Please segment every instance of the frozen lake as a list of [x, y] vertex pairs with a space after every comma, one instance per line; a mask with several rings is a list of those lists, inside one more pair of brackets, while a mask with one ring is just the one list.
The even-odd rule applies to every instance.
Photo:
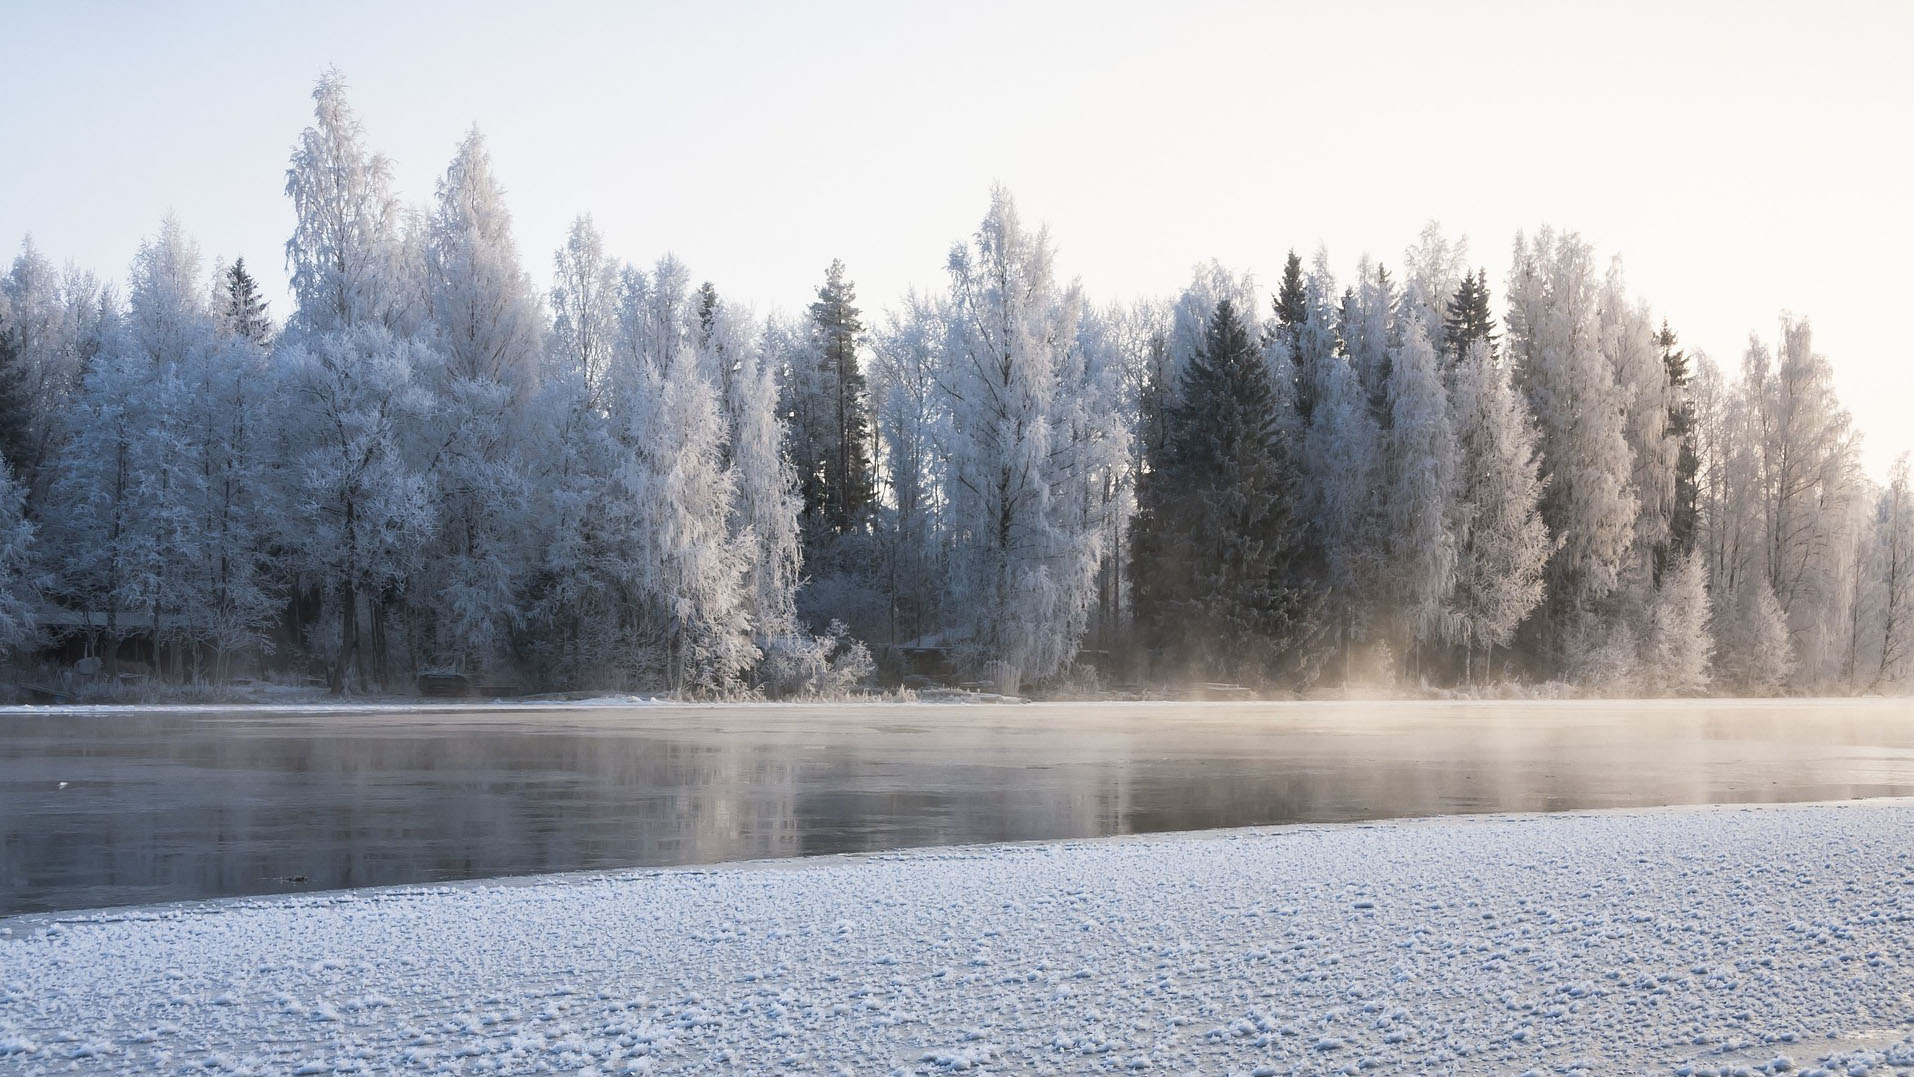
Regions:
[[1441, 703], [910, 705], [487, 709], [363, 712], [155, 711], [91, 714], [0, 713], [0, 914], [262, 893], [1011, 840], [1468, 813], [1914, 795], [1914, 707], [1907, 700], [1449, 704]]

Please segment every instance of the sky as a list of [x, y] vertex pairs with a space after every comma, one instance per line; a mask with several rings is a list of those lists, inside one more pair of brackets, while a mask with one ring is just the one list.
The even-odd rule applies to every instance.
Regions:
[[949, 246], [976, 230], [995, 181], [1009, 186], [1026, 221], [1050, 227], [1060, 271], [1102, 302], [1175, 295], [1212, 258], [1273, 288], [1286, 252], [1325, 249], [1345, 278], [1364, 252], [1393, 265], [1431, 219], [1463, 238], [1501, 297], [1515, 233], [1547, 225], [1582, 233], [1691, 348], [1736, 368], [1752, 331], [1773, 340], [1783, 311], [1809, 318], [1865, 440], [1864, 463], [1877, 479], [1914, 440], [1914, 377], [1902, 263], [1914, 241], [1914, 77], [1902, 54], [1914, 35], [1914, 3], [1309, 3], [608, 3], [42, 4], [0, 0], [0, 252], [29, 236], [47, 255], [122, 279], [138, 245], [172, 211], [211, 260], [243, 256], [286, 314], [283, 246], [293, 224], [283, 176], [320, 72], [338, 66], [371, 146], [391, 159], [400, 196], [421, 205], [472, 125], [483, 131], [513, 214], [521, 257], [541, 290], [571, 220], [590, 212], [617, 256], [643, 265], [670, 251], [727, 297], [761, 311], [802, 309], [833, 258], [843, 258], [872, 322], [913, 288], [941, 288]]

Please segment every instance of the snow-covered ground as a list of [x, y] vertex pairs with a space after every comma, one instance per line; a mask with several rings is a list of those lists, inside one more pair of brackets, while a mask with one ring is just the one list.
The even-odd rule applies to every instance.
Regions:
[[1760, 1072], [1909, 1073], [1914, 1060], [1914, 800], [1846, 804], [1506, 816], [922, 851], [871, 856], [236, 901], [0, 921], [0, 1072], [365, 1072], [937, 1073], [952, 1072], [1731, 1074]]

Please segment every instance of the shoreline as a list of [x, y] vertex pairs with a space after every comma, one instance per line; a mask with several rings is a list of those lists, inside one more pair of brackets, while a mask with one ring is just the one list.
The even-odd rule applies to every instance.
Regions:
[[31, 1073], [72, 1063], [123, 1073], [202, 1066], [313, 1073], [401, 1064], [453, 1072], [513, 1072], [536, 1067], [604, 1072], [1066, 1072], [1335, 1073], [1348, 1066], [1383, 1073], [1698, 1072], [1871, 1060], [1877, 1073], [1914, 1066], [1914, 856], [1914, 798], [1448, 817], [948, 847], [621, 872], [600, 872], [61, 913], [0, 920], [0, 1058]]

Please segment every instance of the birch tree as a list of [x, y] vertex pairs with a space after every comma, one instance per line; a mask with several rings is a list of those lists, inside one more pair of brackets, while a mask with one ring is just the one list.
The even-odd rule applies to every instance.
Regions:
[[[952, 314], [939, 385], [950, 401], [949, 496], [953, 540], [950, 614], [978, 664], [988, 667], [1001, 687], [1013, 691], [1023, 680], [1051, 676], [1075, 655], [1088, 616], [1101, 549], [1101, 531], [1085, 528], [1076, 504], [1090, 478], [1080, 453], [1064, 376], [1083, 305], [1078, 291], [1055, 283], [1048, 234], [1024, 230], [1008, 191], [994, 189], [991, 208], [971, 244], [954, 247], [949, 262]], [[1113, 427], [1113, 416], [1097, 415], [1094, 421]]]

